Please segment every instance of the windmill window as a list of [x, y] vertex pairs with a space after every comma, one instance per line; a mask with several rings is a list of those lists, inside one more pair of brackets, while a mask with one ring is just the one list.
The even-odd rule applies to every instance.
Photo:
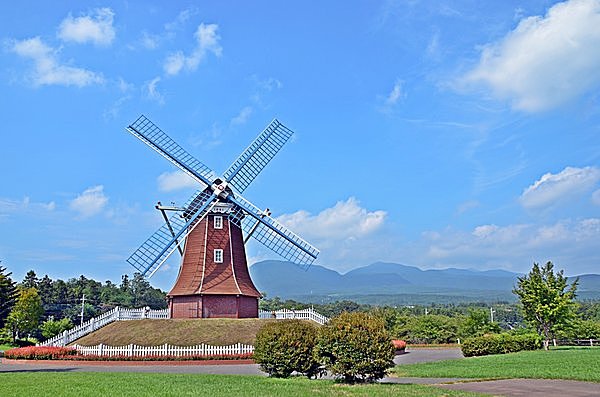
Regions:
[[221, 249], [215, 249], [214, 252], [214, 262], [217, 263], [223, 263], [223, 250]]
[[214, 228], [217, 229], [222, 229], [223, 225], [223, 221], [222, 216], [214, 216]]

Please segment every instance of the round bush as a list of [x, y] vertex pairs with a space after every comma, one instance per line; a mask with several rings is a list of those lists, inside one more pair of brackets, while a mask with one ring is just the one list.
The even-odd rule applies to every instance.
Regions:
[[258, 331], [255, 344], [254, 359], [260, 366], [263, 371], [274, 377], [288, 377], [295, 371], [311, 377], [318, 373], [319, 365], [312, 354], [317, 334], [317, 328], [305, 320], [279, 320], [264, 325]]
[[387, 331], [383, 320], [365, 313], [356, 312], [352, 313], [343, 313], [339, 316], [331, 319], [329, 323], [320, 329], [319, 335], [315, 349], [315, 355], [328, 371], [347, 382], [372, 382], [385, 376], [387, 369], [394, 366], [393, 360], [395, 348]]

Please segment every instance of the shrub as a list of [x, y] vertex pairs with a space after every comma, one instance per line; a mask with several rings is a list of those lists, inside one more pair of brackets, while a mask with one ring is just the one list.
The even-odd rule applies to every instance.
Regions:
[[295, 371], [310, 377], [317, 375], [319, 368], [318, 362], [314, 359], [313, 352], [317, 331], [316, 327], [306, 321], [298, 320], [283, 320], [265, 324], [259, 330], [256, 337], [254, 356], [256, 363], [260, 364], [261, 369], [273, 377], [288, 377]]
[[465, 357], [495, 354], [502, 354], [526, 350], [534, 350], [542, 348], [542, 341], [539, 335], [535, 334], [529, 334], [513, 335], [506, 333], [500, 334], [492, 334], [479, 337], [469, 338], [465, 340], [461, 347], [462, 352]]
[[40, 327], [42, 334], [45, 338], [49, 339], [61, 333], [66, 330], [73, 328], [73, 322], [68, 318], [64, 318], [59, 320], [50, 319], [44, 322]]
[[331, 319], [329, 323], [320, 329], [319, 335], [315, 349], [315, 354], [319, 361], [335, 376], [340, 377], [347, 382], [372, 382], [385, 376], [386, 370], [394, 366], [393, 360], [395, 349], [389, 334], [385, 329], [385, 323], [381, 318], [373, 317], [366, 313], [355, 312], [353, 313], [343, 313], [339, 316]]
[[442, 315], [430, 315], [409, 317], [405, 319], [402, 324], [399, 323], [394, 329], [395, 336], [405, 340], [410, 343], [421, 344], [455, 343], [458, 330], [458, 323], [457, 319]]
[[30, 346], [28, 347], [16, 348], [5, 351], [5, 357], [11, 359], [47, 360], [50, 359], [60, 359], [77, 354], [76, 349], [68, 347], [35, 346]]

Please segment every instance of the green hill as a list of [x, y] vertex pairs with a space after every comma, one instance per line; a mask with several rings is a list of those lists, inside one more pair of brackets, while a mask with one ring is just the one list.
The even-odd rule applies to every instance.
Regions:
[[162, 319], [160, 320], [138, 320], [114, 322], [74, 342], [80, 345], [90, 346], [97, 345], [101, 343], [113, 346], [121, 346], [131, 344], [146, 346], [154, 346], [166, 344], [177, 346], [189, 346], [198, 345], [203, 343], [213, 345], [229, 345], [237, 343], [254, 344], [256, 334], [261, 326], [268, 322], [277, 320], [263, 319]]

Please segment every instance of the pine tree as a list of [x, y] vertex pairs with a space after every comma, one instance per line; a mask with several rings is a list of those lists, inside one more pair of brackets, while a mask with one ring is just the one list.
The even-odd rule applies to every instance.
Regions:
[[6, 319], [11, 311], [15, 303], [17, 295], [16, 283], [9, 277], [13, 274], [10, 272], [6, 273], [6, 268], [0, 265], [0, 328], [4, 327]]

